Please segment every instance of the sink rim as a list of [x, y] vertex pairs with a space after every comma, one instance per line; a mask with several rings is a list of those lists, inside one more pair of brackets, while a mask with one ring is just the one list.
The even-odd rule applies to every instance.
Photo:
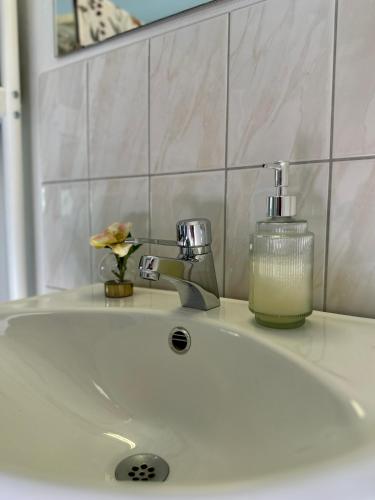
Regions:
[[[366, 404], [370, 410], [371, 422], [375, 420], [375, 407], [370, 388], [375, 379], [375, 368], [371, 370], [369, 360], [375, 361], [375, 336], [370, 334], [375, 331], [375, 320], [345, 316], [330, 313], [314, 312], [301, 329], [281, 332], [256, 326], [245, 301], [223, 298], [221, 308], [205, 312], [179, 308], [178, 293], [171, 291], [137, 288], [132, 300], [113, 299], [109, 301], [103, 297], [102, 284], [85, 286], [79, 289], [0, 304], [0, 317], [39, 313], [105, 311], [106, 313], [128, 311], [147, 313], [151, 311], [164, 316], [175, 315], [223, 326], [230, 327], [264, 345], [297, 364], [337, 392]], [[267, 477], [232, 483], [220, 483], [216, 492], [214, 485], [185, 486], [159, 485], [152, 492], [153, 498], [158, 498], [160, 488], [160, 499], [168, 496], [179, 498], [187, 494], [192, 498], [230, 498], [243, 498], [251, 491], [253, 499], [275, 489], [288, 491], [287, 499], [294, 498], [292, 490], [296, 490], [296, 498], [301, 498], [301, 487], [308, 488], [309, 494], [324, 485], [324, 494], [336, 487], [340, 478], [350, 475], [360, 484], [364, 485], [363, 492], [371, 483], [375, 461], [375, 441], [373, 435], [369, 445], [327, 462]], [[55, 498], [70, 498], [75, 491], [75, 497], [90, 498], [120, 498], [114, 490], [84, 489], [41, 481], [7, 473], [0, 473], [0, 482], [5, 490], [9, 487], [13, 492], [25, 490], [25, 496], [30, 495], [30, 488], [37, 489], [39, 498], [51, 498], [51, 487]], [[343, 359], [343, 353], [352, 354], [359, 346], [358, 328], [360, 330], [362, 350], [370, 352], [365, 364], [354, 356]], [[145, 493], [128, 486], [119, 493], [124, 498], [140, 498]], [[352, 498], [341, 490], [339, 498]], [[365, 375], [367, 380], [364, 388], [362, 382]], [[360, 492], [356, 489], [357, 499]], [[375, 492], [375, 486], [370, 491]]]

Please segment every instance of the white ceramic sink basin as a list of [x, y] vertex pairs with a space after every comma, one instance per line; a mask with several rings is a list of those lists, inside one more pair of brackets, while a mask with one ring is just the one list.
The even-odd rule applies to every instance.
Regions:
[[[197, 497], [202, 494], [242, 495], [244, 491], [263, 492], [279, 483], [279, 488], [320, 477], [329, 470], [331, 477], [348, 467], [353, 461], [369, 460], [373, 437], [372, 425], [375, 403], [361, 383], [374, 373], [364, 373], [364, 363], [373, 353], [368, 351], [368, 342], [375, 344], [374, 322], [317, 313], [301, 330], [279, 332], [256, 327], [244, 302], [224, 300], [221, 309], [205, 312], [180, 309], [176, 293], [138, 289], [133, 299], [104, 301], [101, 287], [88, 287], [77, 291], [31, 299], [0, 306], [0, 470], [7, 485], [16, 477], [19, 485], [32, 484], [41, 499], [50, 487], [70, 498], [86, 494], [90, 497], [147, 494]], [[166, 483], [116, 481], [114, 473], [118, 463], [125, 458], [140, 453], [157, 454], [169, 464], [170, 471]], [[192, 347], [184, 354], [174, 353], [167, 340], [173, 327], [182, 327], [190, 333]], [[358, 354], [367, 353], [359, 365]], [[350, 334], [355, 342], [350, 346]], [[357, 352], [350, 351], [357, 344]]]

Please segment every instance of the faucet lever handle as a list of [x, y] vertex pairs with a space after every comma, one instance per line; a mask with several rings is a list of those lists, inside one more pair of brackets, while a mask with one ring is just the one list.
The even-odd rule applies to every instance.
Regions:
[[148, 238], [129, 238], [125, 240], [126, 243], [135, 244], [152, 244], [168, 246], [176, 246], [184, 248], [201, 248], [210, 246], [212, 242], [211, 229], [211, 225], [209, 220], [204, 218], [200, 218], [198, 219], [186, 219], [178, 221], [176, 228], [177, 230], [177, 241], [171, 240]]
[[135, 245], [140, 244], [151, 244], [169, 246], [177, 246], [177, 245], [176, 241], [172, 240], [168, 240], [151, 238], [129, 238], [124, 241], [127, 243]]
[[176, 226], [177, 232], [177, 245], [181, 247], [189, 248], [210, 246], [212, 242], [211, 229], [211, 224], [209, 220], [205, 218], [199, 218], [197, 219], [186, 219], [178, 221]]

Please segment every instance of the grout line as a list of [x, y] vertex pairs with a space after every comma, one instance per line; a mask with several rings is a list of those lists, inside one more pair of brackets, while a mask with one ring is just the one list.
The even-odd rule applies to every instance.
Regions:
[[148, 178], [148, 174], [146, 173], [144, 174], [132, 174], [126, 175], [110, 176], [106, 176], [91, 178], [64, 179], [46, 181], [42, 182], [42, 185], [49, 185], [60, 184], [73, 183], [86, 182], [105, 181], [121, 179], [134, 178]]
[[[238, 11], [243, 9], [247, 9], [256, 5], [257, 5], [268, 2], [266, 1], [268, 0], [257, 0], [259, 1], [250, 2], [246, 4], [230, 9], [226, 12], [229, 14], [231, 14]], [[225, 12], [221, 14], [221, 15], [225, 14]]]
[[151, 172], [151, 42], [149, 38], [148, 43], [148, 80], [148, 88], [147, 103], [148, 111], [147, 115], [148, 123], [147, 139], [148, 161], [148, 237], [151, 238], [151, 180], [150, 176]]
[[[86, 182], [105, 181], [134, 178], [147, 178], [169, 176], [186, 175], [218, 172], [227, 170], [227, 172], [241, 170], [261, 168], [263, 164], [256, 164], [252, 165], [246, 165], [230, 167], [221, 167], [209, 169], [179, 171], [155, 173], [134, 174], [113, 176], [105, 176], [90, 178], [64, 179], [43, 181], [40, 185], [44, 186], [60, 184]], [[336, 158], [326, 158], [319, 160], [309, 160], [293, 161], [289, 163], [293, 166], [301, 166], [313, 164], [328, 163], [344, 162], [366, 160], [375, 159], [375, 154], [373, 155], [359, 156]]]
[[328, 187], [327, 208], [326, 231], [325, 254], [323, 290], [324, 293], [323, 298], [323, 311], [326, 311], [327, 307], [327, 297], [328, 275], [329, 251], [330, 226], [331, 206], [332, 175], [333, 173], [333, 145], [334, 123], [335, 99], [335, 87], [336, 65], [337, 36], [338, 14], [338, 0], [335, 0], [334, 28], [333, 51], [332, 85], [331, 100], [332, 98], [331, 107], [331, 117], [330, 140], [330, 153], [329, 170]]
[[231, 171], [243, 170], [250, 169], [262, 168], [263, 166], [263, 164], [257, 164], [257, 165], [239, 166], [232, 167], [228, 167], [228, 171], [230, 172]]
[[151, 172], [150, 177], [156, 177], [171, 176], [182, 175], [193, 174], [197, 174], [215, 172], [224, 171], [226, 167], [219, 167], [217, 168], [209, 169], [190, 170], [184, 171], [170, 172], [152, 173]]
[[223, 233], [223, 297], [227, 296], [226, 295], [226, 257], [227, 235], [227, 202], [228, 180], [228, 155], [229, 113], [229, 89], [230, 67], [230, 40], [231, 32], [230, 28], [231, 22], [231, 14], [228, 12], [227, 19], [227, 57], [226, 80], [226, 106], [225, 127], [226, 125], [225, 134], [225, 167], [224, 190], [224, 211], [223, 218], [224, 216]]
[[[86, 60], [86, 148], [88, 176], [90, 178], [91, 170], [90, 145], [90, 117], [89, 94], [89, 64]], [[89, 233], [88, 237], [88, 241], [92, 233], [92, 218], [91, 187], [91, 183], [89, 179], [87, 184], [88, 194], [88, 218], [89, 216], [88, 225]], [[90, 282], [93, 283], [94, 279], [94, 270], [93, 251], [91, 247], [89, 247]]]
[[[147, 103], [147, 116], [148, 124], [147, 139], [148, 161], [148, 175], [147, 179], [148, 183], [148, 237], [151, 238], [151, 179], [150, 175], [151, 171], [151, 39], [148, 39], [148, 58], [147, 81], [148, 88]], [[151, 281], [147, 281], [147, 288], [151, 288]], [[147, 248], [148, 253], [152, 252], [151, 251], [151, 247], [149, 244]]]
[[[290, 165], [302, 165], [317, 164], [322, 163], [329, 162], [330, 158], [323, 158], [321, 159], [301, 160], [289, 161]], [[230, 170], [236, 170], [250, 168], [259, 168], [263, 167], [263, 164], [259, 163], [260, 164], [253, 164], [229, 166], [227, 168]]]
[[330, 158], [324, 158], [323, 159], [313, 160], [290, 161], [290, 165], [306, 165], [313, 164], [326, 163], [330, 161]]
[[[64, 179], [56, 180], [43, 181], [41, 186], [60, 184], [86, 182], [104, 181], [134, 178], [141, 178], [186, 175], [218, 172], [227, 170], [228, 172], [232, 171], [241, 170], [261, 168], [263, 164], [256, 164], [252, 165], [247, 165], [231, 167], [221, 167], [209, 169], [178, 171], [154, 173], [135, 174], [112, 176], [105, 176], [90, 178]], [[324, 159], [318, 160], [307, 160], [290, 162], [291, 166], [308, 165], [313, 164], [326, 163], [332, 161], [328, 158]], [[363, 159], [375, 159], [375, 155], [370, 155], [365, 157], [356, 157], [332, 159], [333, 162], [344, 161], [353, 161]]]
[[89, 64], [86, 60], [85, 65], [86, 63], [86, 118], [86, 151], [87, 173], [89, 180], [91, 176], [90, 148], [90, 116], [89, 93], [89, 88], [90, 86], [89, 81], [90, 77]]
[[375, 155], [364, 155], [360, 156], [356, 156], [339, 158], [332, 158], [332, 163], [339, 162], [357, 161], [364, 160], [375, 159]]
[[82, 182], [87, 182], [91, 179], [85, 178], [78, 178], [76, 179], [68, 179], [54, 180], [44, 181], [40, 184], [43, 186], [44, 186], [59, 184], [77, 183]]

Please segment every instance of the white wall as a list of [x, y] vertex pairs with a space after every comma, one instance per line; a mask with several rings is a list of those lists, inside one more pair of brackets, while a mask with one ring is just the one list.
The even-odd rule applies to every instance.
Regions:
[[1, 130], [1, 122], [0, 125], [0, 241], [2, 242], [0, 245], [0, 301], [7, 300], [8, 296], [7, 283], [6, 258], [5, 237], [6, 237], [4, 223], [5, 223], [3, 215], [4, 213], [4, 201], [2, 196], [3, 190], [3, 177], [2, 154], [2, 145], [1, 141], [2, 137]]
[[[6, 300], [8, 298], [7, 293], [7, 283], [6, 262], [6, 258], [5, 245], [1, 243], [0, 248], [0, 301]], [[2, 153], [2, 145], [1, 122], [0, 124], [0, 241], [4, 242], [5, 240], [4, 213], [4, 205], [2, 196], [3, 188], [3, 176]], [[0, 54], [1, 52], [1, 36], [0, 38]]]

